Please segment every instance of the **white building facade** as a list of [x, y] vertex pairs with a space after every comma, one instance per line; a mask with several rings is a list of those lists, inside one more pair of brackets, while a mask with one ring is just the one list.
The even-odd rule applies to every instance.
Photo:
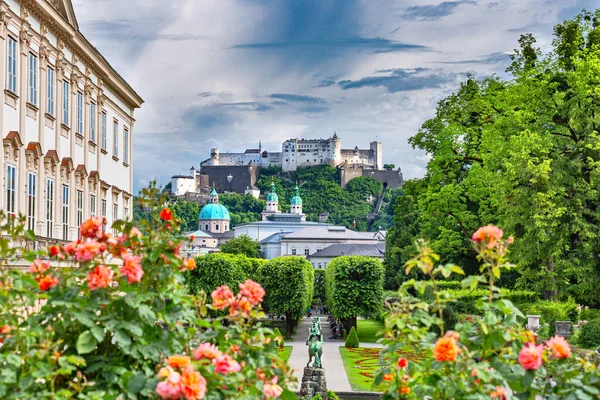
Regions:
[[0, 119], [4, 150], [0, 156], [0, 180], [3, 186], [0, 196], [1, 209], [10, 215], [26, 214], [29, 228], [33, 230], [41, 242], [77, 239], [79, 223], [92, 216], [106, 217], [109, 227], [115, 219], [131, 219], [133, 211], [133, 144], [134, 110], [144, 102], [79, 31], [71, 0], [0, 0], [0, 91], [4, 96], [4, 103], [0, 110]]

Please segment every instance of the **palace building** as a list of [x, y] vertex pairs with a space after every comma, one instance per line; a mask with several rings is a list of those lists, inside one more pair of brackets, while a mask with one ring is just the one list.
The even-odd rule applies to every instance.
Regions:
[[0, 0], [0, 83], [4, 103], [0, 110], [0, 120], [4, 150], [0, 156], [0, 180], [3, 186], [0, 196], [1, 209], [10, 215], [24, 214], [27, 218], [28, 228], [34, 231], [40, 242], [76, 240], [80, 223], [91, 216], [106, 217], [109, 227], [115, 219], [127, 219], [132, 217], [133, 146], [134, 110], [140, 107], [144, 101], [80, 32], [71, 0]]

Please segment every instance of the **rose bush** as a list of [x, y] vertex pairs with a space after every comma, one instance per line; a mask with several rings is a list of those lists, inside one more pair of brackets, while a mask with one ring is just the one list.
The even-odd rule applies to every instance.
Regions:
[[[487, 295], [477, 300], [475, 306], [482, 318], [467, 318], [458, 322], [452, 331], [445, 331], [444, 314], [447, 305], [455, 301], [450, 291], [445, 291], [437, 284], [440, 278], [448, 278], [453, 274], [464, 274], [460, 267], [453, 265], [438, 265], [439, 257], [422, 241], [417, 241], [419, 255], [406, 264], [406, 274], [416, 267], [428, 280], [421, 281], [409, 280], [400, 289], [403, 300], [390, 305], [390, 314], [385, 323], [380, 363], [384, 366], [376, 374], [374, 385], [385, 385], [384, 399], [423, 399], [427, 396], [433, 399], [502, 399], [510, 398], [529, 399], [600, 399], [600, 370], [592, 361], [575, 353], [563, 337], [554, 337], [545, 343], [536, 345], [531, 334], [517, 322], [517, 317], [523, 317], [522, 313], [507, 299], [496, 285], [502, 271], [514, 267], [505, 260], [512, 238], [504, 239], [502, 230], [494, 226], [481, 227], [471, 238], [481, 264], [481, 275], [469, 276], [461, 282], [464, 288], [476, 289], [480, 285], [487, 285]], [[433, 301], [420, 300], [406, 295], [408, 289], [414, 289], [422, 295], [429, 288], [433, 289]], [[417, 362], [407, 362], [400, 356], [408, 352], [417, 352], [425, 356]]]
[[[0, 399], [44, 398], [61, 399], [131, 399], [149, 397], [171, 399], [256, 398], [294, 395], [284, 389], [292, 377], [290, 369], [279, 358], [273, 332], [255, 321], [263, 315], [259, 307], [265, 292], [258, 284], [248, 281], [236, 288], [222, 288], [222, 306], [229, 309], [228, 316], [209, 320], [205, 294], [188, 296], [182, 272], [196, 268], [195, 260], [184, 260], [179, 252], [187, 238], [178, 236], [180, 222], [168, 209], [161, 206], [165, 201], [154, 186], [144, 190], [140, 201], [150, 217], [138, 227], [127, 221], [117, 221], [112, 227], [114, 234], [108, 233], [102, 220], [93, 217], [82, 224], [78, 241], [52, 246], [46, 251], [25, 251], [26, 241], [36, 239], [32, 232], [24, 230], [23, 219], [7, 221], [2, 215], [0, 228], [5, 234], [0, 243], [0, 332]], [[14, 268], [21, 260], [28, 260], [31, 264], [28, 270]]]

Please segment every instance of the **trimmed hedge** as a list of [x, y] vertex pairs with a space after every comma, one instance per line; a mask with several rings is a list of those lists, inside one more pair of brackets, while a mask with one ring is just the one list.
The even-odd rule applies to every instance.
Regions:
[[[473, 290], [467, 289], [461, 289], [459, 290], [445, 290], [442, 292], [450, 293], [460, 301], [474, 303], [481, 298], [489, 296], [489, 290], [483, 289], [477, 289]], [[501, 293], [505, 299], [509, 300], [515, 304], [528, 303], [534, 302], [538, 297], [537, 293], [529, 291], [521, 291], [505, 289], [501, 289]]]
[[600, 320], [594, 320], [586, 323], [581, 326], [579, 334], [578, 343], [581, 346], [587, 348], [595, 348], [600, 346]]
[[248, 277], [246, 270], [250, 264], [249, 260], [246, 256], [230, 254], [215, 253], [197, 257], [196, 259], [197, 268], [186, 273], [186, 282], [189, 289], [192, 294], [196, 294], [201, 291], [204, 291], [210, 300], [210, 294], [218, 287], [222, 285], [227, 285], [236, 293], [238, 289], [238, 284], [244, 282]]
[[358, 348], [360, 345], [358, 337], [356, 330], [354, 326], [353, 325], [346, 339], [345, 343], [345, 347], [352, 348]]
[[572, 299], [566, 302], [554, 302], [547, 300], [541, 300], [533, 303], [518, 305], [518, 308], [526, 315], [530, 314], [537, 315], [541, 315], [541, 324], [549, 324], [549, 337], [553, 336], [555, 332], [555, 321], [570, 321], [575, 324], [579, 319], [578, 306]]

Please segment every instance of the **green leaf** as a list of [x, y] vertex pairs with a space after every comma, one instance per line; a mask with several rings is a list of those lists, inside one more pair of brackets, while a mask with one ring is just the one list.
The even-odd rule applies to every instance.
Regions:
[[146, 305], [140, 305], [137, 310], [139, 315], [147, 324], [152, 325], [154, 324], [156, 320], [156, 316], [154, 312]]
[[89, 328], [96, 326], [94, 321], [92, 319], [89, 314], [82, 312], [75, 311], [73, 314], [78, 322], [79, 322]]
[[76, 347], [78, 354], [87, 354], [91, 352], [96, 349], [97, 341], [89, 330], [87, 330], [80, 334], [76, 344]]
[[141, 373], [139, 373], [135, 375], [128, 381], [127, 388], [129, 393], [131, 393], [135, 394], [140, 392], [144, 387], [146, 383], [146, 376]]
[[86, 365], [86, 361], [85, 358], [79, 356], [73, 355], [69, 355], [66, 359], [70, 364], [78, 366], [84, 366]]
[[114, 337], [115, 340], [117, 344], [118, 344], [122, 347], [127, 347], [131, 345], [131, 338], [124, 332], [119, 330], [115, 332]]
[[105, 334], [105, 329], [100, 326], [93, 326], [90, 330], [94, 337], [98, 342], [102, 342], [104, 340]]

